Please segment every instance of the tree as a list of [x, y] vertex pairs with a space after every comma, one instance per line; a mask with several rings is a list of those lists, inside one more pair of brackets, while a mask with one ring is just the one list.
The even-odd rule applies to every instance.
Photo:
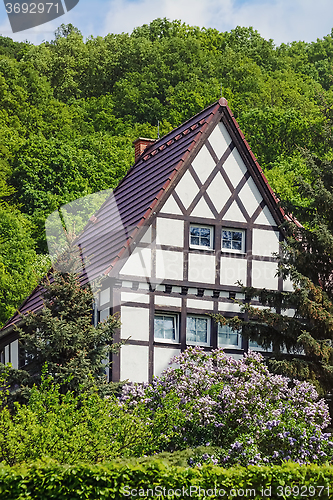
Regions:
[[[36, 255], [34, 242], [31, 235], [32, 231], [32, 225], [22, 213], [15, 207], [0, 202], [0, 325], [2, 325], [9, 317], [13, 315], [16, 309], [37, 284], [38, 281], [46, 271], [40, 257]], [[4, 184], [2, 188], [0, 183], [0, 192], [9, 194], [11, 191], [7, 189]]]
[[[23, 318], [21, 327], [17, 329], [26, 359], [26, 363], [22, 370], [14, 370], [10, 379], [21, 383], [23, 387], [30, 388], [35, 384], [40, 385], [43, 367], [47, 363], [48, 375], [52, 376], [55, 383], [60, 385], [62, 392], [72, 391], [76, 393], [96, 386], [102, 394], [109, 390], [104, 369], [109, 365], [102, 362], [108, 358], [110, 352], [116, 352], [121, 344], [112, 344], [114, 331], [120, 325], [118, 320], [114, 315], [104, 322], [93, 326], [93, 294], [90, 287], [81, 287], [78, 273], [55, 272], [43, 280], [43, 292], [44, 306], [41, 312], [36, 314], [32, 313]], [[23, 395], [25, 390], [20, 389]]]
[[[291, 279], [294, 290], [289, 292], [280, 292], [243, 287], [248, 300], [242, 311], [248, 314], [249, 320], [237, 318], [229, 320], [219, 315], [214, 316], [222, 325], [228, 323], [235, 328], [242, 328], [244, 336], [267, 348], [272, 345], [273, 351], [268, 361], [270, 368], [279, 373], [302, 380], [312, 381], [321, 394], [330, 394], [333, 388], [333, 168], [332, 153], [333, 137], [330, 133], [327, 142], [327, 160], [303, 150], [308, 169], [307, 175], [308, 181], [298, 177], [297, 186], [300, 197], [307, 201], [302, 204], [283, 203], [286, 213], [292, 213], [303, 225], [296, 221], [285, 222], [283, 228], [285, 232], [286, 240], [279, 258], [279, 273], [286, 279]], [[262, 309], [251, 306], [249, 300], [257, 296], [260, 302], [268, 308]]]

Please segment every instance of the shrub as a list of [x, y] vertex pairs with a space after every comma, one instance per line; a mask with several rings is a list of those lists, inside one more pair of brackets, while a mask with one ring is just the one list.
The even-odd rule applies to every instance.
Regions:
[[[158, 441], [159, 451], [165, 450], [170, 451], [207, 444], [219, 447], [218, 454], [213, 457], [195, 457], [193, 464], [208, 461], [213, 463], [217, 460], [226, 467], [234, 464], [251, 465], [280, 464], [285, 461], [292, 460], [301, 464], [313, 462], [322, 464], [331, 458], [333, 443], [330, 435], [322, 431], [330, 422], [328, 408], [324, 401], [318, 399], [318, 394], [311, 384], [271, 374], [266, 367], [260, 354], [251, 352], [238, 361], [228, 356], [220, 349], [209, 353], [200, 348], [189, 348], [170, 361], [178, 367], [170, 367], [150, 384], [129, 384], [124, 386], [120, 402], [134, 408], [143, 403], [150, 415], [161, 414], [171, 396], [177, 400], [183, 420], [179, 419], [180, 428], [174, 423], [172, 435]], [[154, 418], [150, 418], [149, 425], [154, 428]]]
[[14, 402], [14, 410], [10, 410], [6, 403], [7, 392], [3, 380], [0, 392], [2, 399], [2, 405], [0, 413], [0, 462], [8, 465], [48, 458], [52, 458], [60, 463], [75, 464], [79, 462], [96, 463], [120, 457], [125, 457], [135, 454], [136, 448], [146, 441], [146, 427], [145, 422], [136, 411], [126, 412], [124, 408], [120, 407], [115, 397], [101, 398], [96, 391], [83, 392], [79, 395], [74, 395], [71, 391], [63, 395], [59, 390], [59, 386], [55, 384], [52, 379], [43, 374], [41, 386], [32, 388], [27, 405]]

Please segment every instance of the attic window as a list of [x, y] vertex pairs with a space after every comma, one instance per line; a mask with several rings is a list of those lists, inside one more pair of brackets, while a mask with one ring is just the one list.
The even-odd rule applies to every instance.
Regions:
[[209, 249], [213, 249], [213, 227], [211, 226], [200, 225], [194, 224], [190, 224], [190, 247], [192, 248]]
[[222, 251], [226, 251], [234, 253], [245, 253], [245, 231], [240, 229], [235, 229], [224, 228], [222, 231]]

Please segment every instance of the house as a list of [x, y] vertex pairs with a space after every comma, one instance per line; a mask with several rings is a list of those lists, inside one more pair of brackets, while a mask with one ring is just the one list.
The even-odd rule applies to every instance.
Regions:
[[[119, 312], [122, 325], [116, 339], [128, 339], [118, 355], [114, 356], [110, 377], [115, 381], [127, 379], [140, 382], [149, 381], [167, 367], [171, 357], [190, 345], [202, 346], [208, 349], [220, 346], [236, 358], [249, 348], [249, 342], [227, 326], [220, 327], [206, 314], [219, 312], [229, 317], [240, 312], [240, 306], [233, 299], [244, 300], [239, 284], [274, 290], [290, 290], [290, 284], [276, 275], [277, 267], [276, 259], [272, 254], [278, 252], [283, 235], [279, 227], [284, 219], [284, 215], [257, 161], [243, 135], [225, 99], [222, 98], [159, 140], [139, 139], [135, 142], [136, 160], [134, 165], [88, 224], [79, 238], [79, 246], [87, 264], [83, 284], [100, 276], [104, 276], [96, 310], [97, 320], [103, 320], [110, 314]], [[1, 331], [0, 346], [3, 361], [18, 366], [18, 340], [13, 325], [20, 320], [17, 313]], [[36, 289], [20, 308], [21, 314], [41, 308], [40, 290]], [[252, 343], [250, 347], [260, 349], [258, 345]]]

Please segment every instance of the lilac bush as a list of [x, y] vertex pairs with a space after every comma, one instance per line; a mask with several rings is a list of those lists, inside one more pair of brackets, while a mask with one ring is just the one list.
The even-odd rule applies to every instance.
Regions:
[[[182, 419], [177, 415], [177, 425], [173, 426], [172, 436], [168, 435], [159, 439], [159, 451], [180, 449], [202, 445], [213, 446], [217, 449], [213, 457], [195, 457], [194, 464], [220, 461], [221, 465], [227, 466], [236, 464], [247, 465], [279, 464], [284, 461], [291, 460], [301, 463], [322, 463], [332, 459], [333, 443], [330, 435], [323, 431], [330, 422], [328, 406], [323, 400], [319, 400], [317, 392], [311, 384], [294, 380], [278, 375], [271, 374], [263, 362], [263, 358], [259, 353], [249, 352], [240, 360], [236, 360], [225, 354], [221, 348], [208, 353], [200, 348], [189, 348], [171, 361], [174, 366], [168, 368], [161, 376], [154, 379], [152, 384], [129, 384], [124, 386], [120, 400], [127, 408], [143, 405], [149, 415], [149, 425], [154, 428], [154, 413], [158, 413], [159, 419], [163, 418], [163, 410], [168, 401], [173, 397], [173, 404], [178, 406]], [[168, 418], [173, 417], [168, 406]]]

